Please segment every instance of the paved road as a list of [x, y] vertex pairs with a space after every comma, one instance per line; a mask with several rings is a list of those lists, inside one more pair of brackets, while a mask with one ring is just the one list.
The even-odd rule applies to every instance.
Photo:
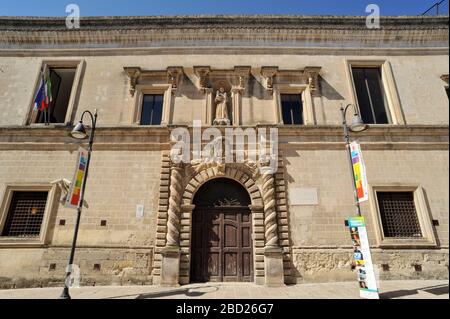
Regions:
[[[176, 288], [152, 286], [129, 286], [83, 287], [76, 289], [71, 289], [71, 296], [75, 299], [165, 299], [188, 299], [192, 298], [207, 299], [327, 299], [358, 299], [359, 295], [356, 282], [345, 282], [343, 283], [303, 284], [273, 288], [259, 286], [249, 283], [216, 283], [192, 284]], [[384, 281], [379, 283], [381, 294], [381, 298], [386, 299], [449, 299], [449, 281], [441, 280], [420, 281], [416, 280], [403, 281]], [[30, 289], [0, 290], [0, 299], [57, 299], [61, 292], [61, 288], [37, 288]]]

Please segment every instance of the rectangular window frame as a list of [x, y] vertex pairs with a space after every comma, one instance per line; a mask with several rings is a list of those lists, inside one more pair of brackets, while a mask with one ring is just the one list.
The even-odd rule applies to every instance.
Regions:
[[57, 193], [56, 185], [43, 183], [41, 184], [8, 184], [5, 189], [1, 202], [0, 211], [0, 234], [2, 233], [6, 223], [13, 195], [14, 192], [19, 191], [24, 191], [28, 192], [37, 191], [43, 191], [48, 192], [48, 195], [41, 227], [39, 236], [35, 238], [27, 238], [0, 236], [0, 247], [21, 247], [36, 246], [40, 247], [49, 243], [49, 226], [52, 214], [57, 208], [58, 201], [56, 201]]
[[[78, 103], [80, 94], [82, 74], [83, 74], [86, 64], [84, 60], [43, 60], [39, 65], [35, 82], [34, 88], [30, 97], [29, 110], [23, 125], [35, 127], [41, 127], [64, 126], [71, 124], [73, 120], [73, 113]], [[34, 108], [34, 100], [40, 81], [41, 69], [46, 67], [51, 68], [74, 68], [76, 69], [68, 104], [64, 123], [52, 123], [48, 126], [43, 123], [34, 123], [38, 112]]]
[[[284, 126], [285, 125], [304, 125], [303, 104], [303, 100], [301, 95], [297, 94], [280, 94], [280, 99], [281, 103], [280, 103], [283, 121]], [[289, 108], [291, 111], [290, 117], [291, 123], [286, 123], [284, 119], [283, 101], [283, 95], [284, 97], [288, 96], [289, 98]], [[293, 99], [293, 97], [298, 97], [299, 99], [300, 110], [299, 114], [300, 120], [301, 123], [294, 123], [295, 121], [295, 117], [292, 110], [296, 108], [292, 107], [293, 100], [296, 104], [297, 103], [297, 99]]]
[[390, 62], [386, 60], [349, 60], [345, 59], [346, 72], [350, 90], [350, 100], [352, 104], [356, 105], [359, 110], [359, 105], [353, 75], [352, 68], [380, 68], [382, 88], [384, 92], [387, 105], [386, 106], [388, 114], [388, 117], [392, 123], [386, 124], [370, 124], [375, 126], [386, 125], [405, 125], [406, 123], [402, 109], [397, 89]]
[[[276, 112], [275, 113], [276, 120], [278, 125], [293, 126], [300, 126], [315, 125], [316, 123], [314, 114], [314, 110], [313, 101], [310, 89], [308, 85], [279, 84], [275, 84], [273, 88], [273, 95], [275, 107]], [[302, 100], [303, 112], [303, 124], [284, 124], [283, 119], [282, 112], [281, 95], [283, 94], [291, 94], [300, 95]]]
[[[387, 184], [379, 184], [377, 185], [369, 185], [370, 192], [369, 201], [370, 208], [374, 222], [375, 233], [378, 247], [381, 248], [434, 248], [438, 246], [432, 222], [432, 217], [425, 199], [425, 195], [423, 189], [420, 185], [409, 185]], [[384, 235], [381, 215], [378, 201], [377, 192], [412, 192], [418, 220], [422, 234], [422, 238], [399, 238], [385, 237]]]
[[[139, 126], [149, 127], [148, 126], [154, 127], [167, 126], [170, 122], [170, 113], [172, 102], [172, 86], [169, 84], [159, 84], [155, 85], [136, 85], [135, 98], [134, 108], [132, 116], [132, 124]], [[152, 95], [150, 94], [159, 95], [163, 95], [163, 106], [161, 124], [159, 125], [140, 125], [141, 118], [144, 95]]]

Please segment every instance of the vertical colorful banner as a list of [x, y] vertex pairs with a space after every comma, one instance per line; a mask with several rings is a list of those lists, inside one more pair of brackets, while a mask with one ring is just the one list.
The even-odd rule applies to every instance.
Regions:
[[86, 173], [86, 168], [88, 155], [88, 151], [80, 147], [78, 154], [78, 159], [76, 168], [74, 176], [70, 188], [69, 193], [66, 200], [65, 207], [73, 208], [77, 208], [79, 204], [81, 195], [81, 190]]
[[355, 141], [350, 144], [351, 155], [354, 174], [356, 189], [357, 194], [359, 202], [363, 202], [368, 200], [368, 189], [367, 180], [364, 162], [363, 161], [362, 154], [360, 146], [358, 142]]
[[362, 298], [373, 299], [379, 299], [379, 295], [376, 280], [375, 274], [371, 257], [370, 249], [364, 217], [349, 217], [348, 223], [353, 244], [353, 251], [355, 266], [357, 272], [360, 291], [360, 295]]

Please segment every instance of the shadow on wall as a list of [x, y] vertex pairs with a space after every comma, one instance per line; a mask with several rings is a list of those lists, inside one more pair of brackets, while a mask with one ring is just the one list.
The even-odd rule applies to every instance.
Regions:
[[323, 77], [319, 75], [319, 87], [321, 94], [321, 96], [326, 98], [329, 100], [344, 100], [346, 99], [328, 83]]

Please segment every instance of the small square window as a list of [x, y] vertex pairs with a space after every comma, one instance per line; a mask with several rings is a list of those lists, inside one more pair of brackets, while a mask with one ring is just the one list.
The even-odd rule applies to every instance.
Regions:
[[1, 235], [7, 237], [17, 237], [30, 238], [39, 237], [47, 202], [48, 192], [40, 191], [33, 192], [23, 191], [14, 191], [13, 193], [6, 220], [5, 225], [2, 231]]
[[415, 205], [413, 192], [377, 192], [377, 196], [384, 236], [387, 238], [423, 238], [422, 233]]
[[283, 119], [283, 123], [289, 125], [295, 124], [299, 125], [304, 124], [303, 117], [303, 108], [301, 95], [295, 94], [281, 94], [280, 97], [281, 101], [282, 115]]
[[147, 94], [143, 96], [142, 105], [140, 124], [143, 125], [161, 125], [163, 109], [164, 96], [159, 94]]

